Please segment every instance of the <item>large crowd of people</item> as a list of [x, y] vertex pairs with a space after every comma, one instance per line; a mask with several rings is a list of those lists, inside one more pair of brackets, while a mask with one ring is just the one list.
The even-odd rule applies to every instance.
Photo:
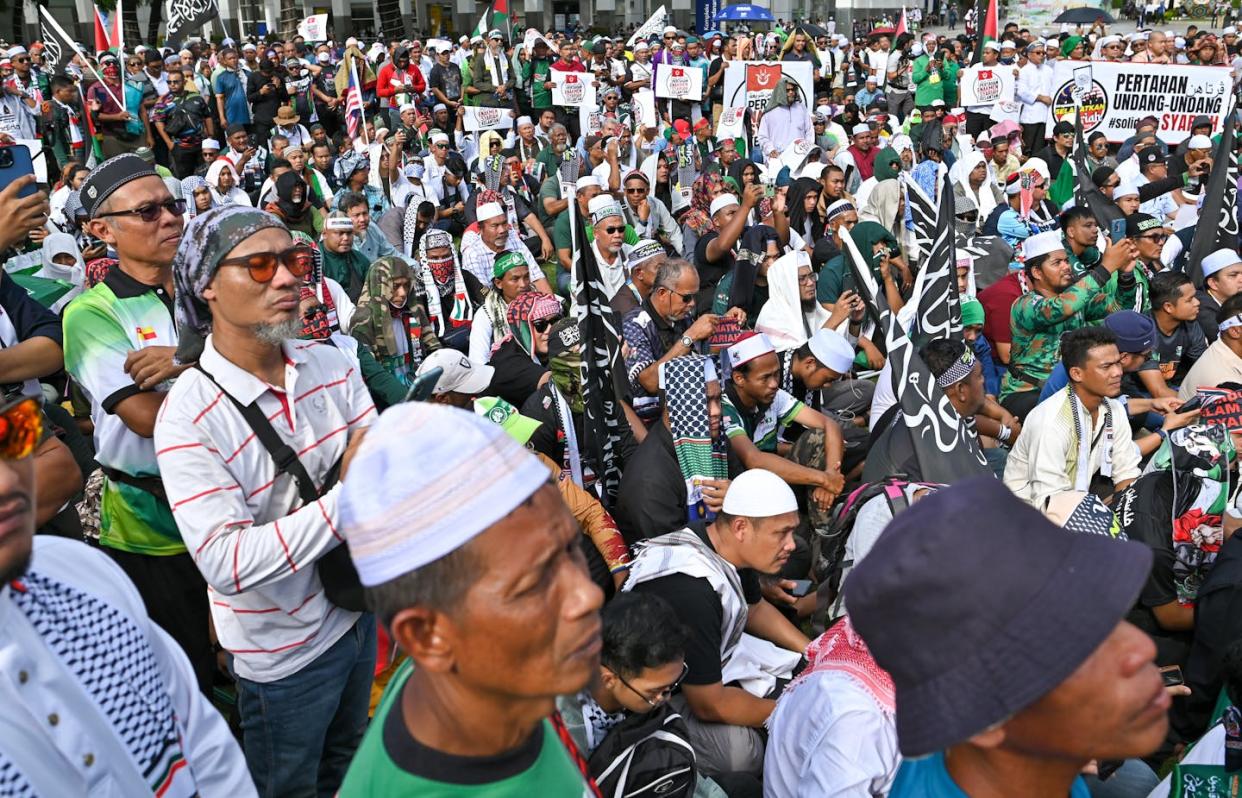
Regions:
[[[658, 19], [616, 38], [513, 28], [448, 39], [186, 41], [182, 49], [10, 46], [0, 59], [0, 383], [0, 796], [892, 796], [1237, 796], [1242, 774], [1242, 550], [1237, 450], [1242, 437], [1242, 257], [1239, 253], [1236, 84], [1242, 76], [1242, 41], [1227, 29], [986, 28], [971, 10], [969, 35], [863, 30], [785, 21], [760, 31], [685, 31]], [[1117, 70], [1159, 109], [1150, 70], [1194, 66], [1219, 84], [1214, 114], [1141, 113], [1121, 137], [1065, 98], [1087, 96], [1060, 64]], [[38, 175], [10, 170], [28, 147]]]

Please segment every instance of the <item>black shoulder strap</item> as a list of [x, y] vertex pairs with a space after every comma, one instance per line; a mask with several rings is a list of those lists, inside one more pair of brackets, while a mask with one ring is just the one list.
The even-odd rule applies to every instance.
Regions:
[[281, 438], [257, 404], [253, 403], [244, 405], [222, 388], [214, 377], [199, 364], [194, 364], [196, 368], [221, 390], [223, 394], [238, 410], [259, 441], [272, 457], [278, 472], [292, 476], [297, 484], [299, 494], [304, 504], [310, 504], [319, 498], [319, 490], [293, 449]]

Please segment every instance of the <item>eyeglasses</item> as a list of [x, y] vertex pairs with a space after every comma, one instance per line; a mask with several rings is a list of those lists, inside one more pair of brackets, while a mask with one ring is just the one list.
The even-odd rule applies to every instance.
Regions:
[[624, 232], [625, 228], [622, 224], [621, 226], [609, 226], [604, 228], [604, 232], [610, 235], [614, 235], [618, 233]]
[[1153, 233], [1139, 236], [1137, 238], [1149, 240], [1156, 243], [1162, 243], [1168, 240], [1169, 236], [1168, 234], [1160, 233]]
[[95, 218], [102, 218], [120, 216], [137, 216], [141, 221], [149, 223], [157, 221], [165, 209], [177, 218], [184, 215], [186, 207], [186, 200], [170, 198], [162, 202], [143, 205], [136, 208], [100, 214]]
[[682, 303], [690, 303], [695, 301], [695, 293], [683, 293], [676, 291], [673, 287], [662, 285], [656, 288], [660, 288], [681, 299]]
[[440, 149], [447, 149], [449, 145], [442, 143], [435, 143], [437, 144], [432, 144], [433, 148]]
[[803, 274], [799, 273], [797, 277], [798, 283], [803, 284], [815, 283], [816, 278], [813, 272]]
[[672, 693], [678, 688], [688, 673], [688, 663], [684, 662], [681, 675], [672, 683], [658, 691], [654, 700], [648, 697], [628, 683], [619, 673], [613, 672], [624, 686], [633, 692], [649, 706], [654, 708], [662, 704], [670, 698]]
[[532, 320], [531, 325], [535, 331], [542, 334], [562, 319], [560, 315], [551, 317]]
[[1118, 180], [1117, 182], [1113, 182], [1107, 183], [1102, 188], [1110, 189], [1114, 189], [1120, 186], [1120, 181]]
[[43, 418], [38, 401], [30, 397], [21, 397], [0, 409], [0, 460], [10, 461], [21, 460], [31, 455], [43, 435]]
[[235, 266], [248, 269], [252, 280], [258, 283], [269, 283], [274, 277], [279, 265], [283, 264], [293, 276], [301, 278], [309, 273], [314, 260], [313, 249], [303, 244], [297, 244], [279, 253], [263, 252], [241, 257], [220, 260], [219, 267]]
[[15, 57], [10, 60], [14, 63], [26, 63], [30, 61], [29, 57], [22, 56], [18, 56], [20, 57]]
[[626, 187], [624, 191], [628, 194], [637, 194], [646, 193], [647, 189], [646, 186], [638, 186], [634, 187]]

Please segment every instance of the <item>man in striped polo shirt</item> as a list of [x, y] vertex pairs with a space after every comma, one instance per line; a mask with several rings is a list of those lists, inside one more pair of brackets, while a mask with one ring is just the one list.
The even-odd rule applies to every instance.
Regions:
[[212, 616], [221, 645], [232, 654], [246, 760], [261, 795], [327, 795], [335, 793], [365, 729], [376, 650], [375, 618], [345, 593], [334, 592], [337, 557], [349, 558], [338, 532], [337, 500], [352, 451], [376, 413], [355, 359], [328, 343], [296, 340], [302, 328], [298, 291], [313, 262], [310, 247], [296, 244], [275, 215], [234, 204], [199, 215], [188, 226], [174, 262], [179, 362], [194, 362], [170, 392], [155, 429], [156, 452], [176, 523], [209, 587]]

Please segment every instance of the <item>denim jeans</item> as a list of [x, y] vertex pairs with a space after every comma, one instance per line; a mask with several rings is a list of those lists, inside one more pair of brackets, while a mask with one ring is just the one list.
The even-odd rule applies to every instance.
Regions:
[[365, 612], [351, 629], [319, 657], [298, 672], [275, 682], [259, 683], [238, 677], [238, 700], [245, 757], [260, 796], [264, 798], [323, 798], [336, 794], [367, 727], [370, 692], [376, 657], [376, 628], [374, 615]]

